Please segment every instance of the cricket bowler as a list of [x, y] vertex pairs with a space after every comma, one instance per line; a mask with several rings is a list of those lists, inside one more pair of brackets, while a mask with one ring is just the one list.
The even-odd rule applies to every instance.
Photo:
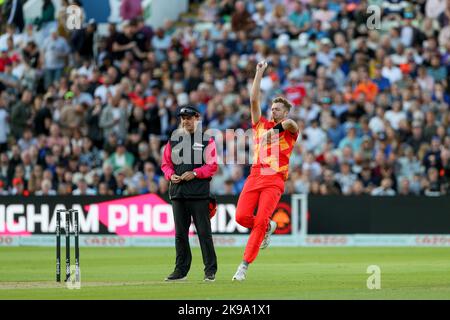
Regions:
[[[236, 222], [251, 230], [242, 261], [232, 279], [234, 281], [241, 281], [245, 280], [248, 267], [256, 258], [260, 249], [265, 249], [269, 244], [271, 235], [278, 225], [270, 219], [284, 191], [284, 183], [288, 178], [289, 159], [299, 134], [299, 128], [295, 121], [287, 118], [291, 107], [289, 101], [282, 97], [277, 97], [272, 101], [271, 110], [271, 120], [268, 120], [261, 115], [260, 100], [260, 84], [267, 65], [266, 60], [257, 64], [256, 73], [251, 92], [251, 112], [253, 135], [253, 162], [250, 175], [247, 179], [239, 198], [236, 211]], [[257, 215], [253, 214], [257, 206]]]

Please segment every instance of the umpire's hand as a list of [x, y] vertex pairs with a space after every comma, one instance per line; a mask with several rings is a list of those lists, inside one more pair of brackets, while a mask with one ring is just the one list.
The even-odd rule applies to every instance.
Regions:
[[188, 181], [193, 180], [195, 178], [195, 174], [191, 171], [189, 171], [185, 172], [181, 177], [181, 180]]
[[181, 182], [182, 181], [181, 177], [175, 174], [174, 173], [171, 177], [171, 179], [172, 183], [177, 184]]

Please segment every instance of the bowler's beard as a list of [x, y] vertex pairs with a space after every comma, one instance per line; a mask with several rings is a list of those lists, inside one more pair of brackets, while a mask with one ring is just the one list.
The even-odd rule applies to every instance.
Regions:
[[283, 121], [286, 117], [282, 117], [276, 118], [272, 116], [272, 121], [277, 122], [275, 123], [279, 123]]

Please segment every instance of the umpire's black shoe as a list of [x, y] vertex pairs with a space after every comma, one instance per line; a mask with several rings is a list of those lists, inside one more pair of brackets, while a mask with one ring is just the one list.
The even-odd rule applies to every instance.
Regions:
[[181, 281], [186, 280], [187, 277], [188, 276], [176, 270], [167, 277], [166, 276], [165, 281]]
[[204, 281], [207, 282], [214, 282], [215, 280], [215, 274], [211, 273], [212, 274], [206, 274], [204, 278]]

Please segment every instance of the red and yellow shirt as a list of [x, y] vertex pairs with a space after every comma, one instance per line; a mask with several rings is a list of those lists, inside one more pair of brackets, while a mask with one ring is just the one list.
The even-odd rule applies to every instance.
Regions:
[[289, 167], [289, 159], [299, 134], [298, 132], [294, 134], [286, 130], [280, 133], [273, 143], [265, 144], [263, 140], [265, 133], [276, 125], [275, 121], [270, 121], [263, 117], [261, 117], [259, 121], [252, 126], [253, 130], [253, 143], [254, 147], [253, 162], [252, 169], [259, 169], [260, 174], [268, 175], [281, 174], [284, 180], [287, 180]]

